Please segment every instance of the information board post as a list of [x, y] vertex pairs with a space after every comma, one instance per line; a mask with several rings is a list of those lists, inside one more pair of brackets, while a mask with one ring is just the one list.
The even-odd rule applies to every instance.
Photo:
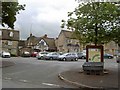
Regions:
[[83, 69], [85, 74], [94, 74], [92, 73], [96, 74], [100, 74], [101, 75], [102, 74], [103, 76], [104, 65], [104, 61], [103, 57], [104, 53], [103, 50], [103, 46], [101, 45], [97, 46], [93, 45], [87, 45], [86, 48], [86, 61], [83, 65]]

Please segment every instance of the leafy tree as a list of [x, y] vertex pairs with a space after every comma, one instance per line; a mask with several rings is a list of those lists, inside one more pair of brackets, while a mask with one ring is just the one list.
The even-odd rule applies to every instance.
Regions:
[[[84, 44], [89, 43], [94, 43], [95, 45], [100, 44], [108, 43], [111, 39], [112, 41], [113, 35], [113, 30], [116, 31], [116, 30], [120, 31], [118, 29], [120, 25], [119, 25], [118, 21], [120, 20], [120, 10], [116, 4], [117, 3], [107, 2], [86, 2], [88, 3], [83, 3], [78, 6], [73, 12], [69, 12], [68, 15], [69, 18], [66, 24], [69, 28], [73, 29], [75, 32], [76, 37], [80, 40], [80, 42]], [[65, 21], [64, 22], [65, 24]]]
[[117, 28], [114, 32], [114, 29], [112, 34], [114, 35], [113, 40], [114, 41], [116, 41], [114, 42], [118, 44], [118, 49], [120, 54], [120, 25], [119, 28]]
[[117, 22], [118, 23], [115, 28], [116, 29], [113, 29], [111, 34], [113, 35], [113, 41], [114, 41], [118, 44], [119, 48], [119, 53], [120, 51], [120, 1], [117, 6], [118, 6], [118, 13], [119, 11], [118, 16], [119, 16]]
[[15, 29], [14, 28], [14, 23], [16, 20], [16, 15], [19, 14], [20, 9], [21, 10], [26, 10], [24, 9], [25, 5], [19, 5], [19, 3], [17, 2], [2, 2], [2, 13], [1, 18], [2, 16], [1, 20], [2, 18], [2, 25], [4, 28], [6, 24], [9, 28]]

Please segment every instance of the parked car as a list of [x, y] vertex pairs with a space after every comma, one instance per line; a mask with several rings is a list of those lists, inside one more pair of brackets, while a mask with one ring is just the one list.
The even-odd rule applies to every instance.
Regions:
[[58, 60], [58, 58], [60, 54], [61, 53], [54, 52], [50, 52], [52, 53], [48, 53], [45, 57], [46, 60]]
[[64, 54], [59, 56], [59, 60], [62, 61], [77, 61], [78, 60], [78, 56], [77, 53], [66, 53]]
[[116, 62], [119, 63], [120, 63], [120, 56], [116, 58]]
[[21, 56], [24, 57], [30, 57], [31, 56], [30, 52], [26, 51], [24, 52], [23, 52]]
[[47, 52], [39, 52], [36, 57], [38, 58], [36, 59], [45, 59], [45, 56], [49, 53]]
[[105, 58], [103, 59], [110, 59], [114, 58], [114, 56], [110, 54], [106, 53], [106, 55], [105, 53], [103, 57]]
[[10, 58], [11, 56], [9, 52], [2, 52], [1, 55], [3, 58]]
[[32, 52], [31, 55], [31, 57], [36, 57], [38, 52]]
[[120, 63], [120, 53], [118, 53], [116, 58], [116, 62], [119, 63]]
[[86, 53], [80, 52], [77, 53], [79, 59], [86, 59]]

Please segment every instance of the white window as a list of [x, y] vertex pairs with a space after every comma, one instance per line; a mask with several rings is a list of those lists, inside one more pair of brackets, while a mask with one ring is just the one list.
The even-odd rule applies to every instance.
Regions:
[[12, 37], [13, 37], [13, 32], [10, 32], [9, 36]]
[[28, 45], [29, 47], [29, 42]]
[[2, 31], [0, 31], [0, 36], [2, 36]]
[[71, 39], [67, 39], [67, 43], [71, 43]]
[[42, 39], [39, 43], [39, 44], [43, 46], [47, 46], [46, 42]]
[[8, 45], [12, 45], [12, 41], [8, 41]]

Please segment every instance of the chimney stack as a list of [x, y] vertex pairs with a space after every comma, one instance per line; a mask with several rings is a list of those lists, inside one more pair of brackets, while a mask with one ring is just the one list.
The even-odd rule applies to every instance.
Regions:
[[46, 35], [45, 33], [44, 38], [47, 38], [47, 34]]

